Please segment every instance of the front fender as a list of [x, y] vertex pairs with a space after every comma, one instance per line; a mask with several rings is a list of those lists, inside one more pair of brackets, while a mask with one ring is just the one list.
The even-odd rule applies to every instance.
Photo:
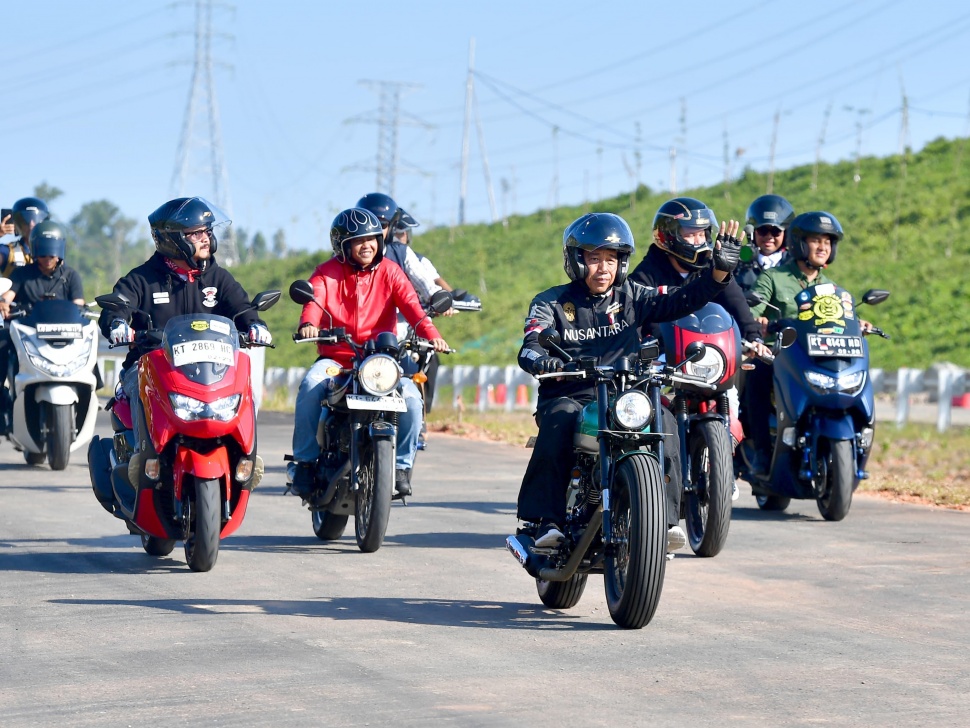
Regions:
[[854, 440], [856, 433], [855, 428], [855, 424], [850, 414], [847, 413], [842, 417], [820, 416], [815, 419], [813, 430], [821, 437], [826, 437], [833, 440]]
[[181, 500], [182, 493], [181, 489], [186, 475], [191, 475], [199, 479], [208, 480], [223, 480], [227, 485], [231, 482], [229, 458], [225, 447], [218, 447], [210, 452], [203, 454], [184, 447], [177, 447], [173, 464], [173, 477], [176, 487], [176, 496]]
[[40, 385], [35, 389], [34, 396], [35, 402], [48, 402], [54, 405], [66, 405], [78, 403], [79, 399], [77, 393], [74, 387], [62, 384], [55, 384], [53, 385]]

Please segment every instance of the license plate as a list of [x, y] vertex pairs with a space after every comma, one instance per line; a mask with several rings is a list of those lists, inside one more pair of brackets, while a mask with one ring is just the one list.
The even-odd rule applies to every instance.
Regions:
[[863, 349], [862, 338], [858, 336], [850, 336], [830, 335], [808, 334], [808, 355], [815, 356], [850, 358], [863, 357]]
[[210, 340], [196, 340], [172, 345], [172, 362], [175, 367], [180, 367], [188, 364], [205, 363], [211, 363], [219, 365], [230, 366], [234, 364], [233, 347], [230, 343]]
[[382, 396], [360, 395], [348, 394], [346, 397], [347, 407], [350, 409], [399, 412], [407, 412], [406, 404], [403, 398], [396, 397]]

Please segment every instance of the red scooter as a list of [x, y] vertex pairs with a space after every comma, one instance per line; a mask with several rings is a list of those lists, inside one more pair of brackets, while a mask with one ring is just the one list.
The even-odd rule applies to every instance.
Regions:
[[[139, 390], [146, 421], [147, 441], [136, 455], [128, 401], [117, 396], [110, 401], [114, 439], [95, 437], [89, 448], [89, 471], [95, 495], [108, 512], [125, 521], [133, 534], [140, 535], [145, 552], [156, 557], [171, 554], [177, 540], [183, 540], [187, 565], [194, 571], [210, 571], [216, 563], [220, 540], [237, 530], [245, 517], [249, 496], [263, 475], [263, 464], [256, 452], [255, 412], [250, 375], [250, 360], [240, 352], [241, 336], [230, 319], [211, 314], [192, 314], [170, 318], [164, 329], [139, 332], [139, 343], [158, 346], [139, 359]], [[112, 294], [96, 298], [100, 306], [127, 318], [130, 313], [125, 298]], [[254, 297], [251, 309], [264, 311], [279, 301], [280, 291], [267, 291]]]

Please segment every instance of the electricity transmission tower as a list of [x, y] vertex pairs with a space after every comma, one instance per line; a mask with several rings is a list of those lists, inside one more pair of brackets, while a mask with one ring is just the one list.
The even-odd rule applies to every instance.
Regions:
[[[188, 184], [203, 184], [202, 180], [209, 176], [210, 191], [208, 196], [232, 218], [232, 207], [222, 144], [218, 105], [213, 81], [211, 48], [212, 34], [212, 0], [195, 0], [196, 19], [195, 34], [195, 52], [191, 84], [171, 184], [173, 195], [186, 197]], [[225, 239], [220, 241], [221, 256], [228, 265], [241, 260], [231, 226]]]
[[378, 109], [347, 119], [343, 123], [372, 123], [378, 126], [378, 140], [375, 166], [357, 164], [347, 167], [343, 171], [354, 169], [374, 169], [376, 173], [376, 190], [395, 196], [397, 173], [408, 173], [429, 176], [426, 172], [400, 159], [398, 148], [399, 126], [412, 126], [432, 130], [433, 126], [411, 114], [400, 111], [400, 101], [402, 93], [419, 89], [420, 85], [400, 82], [364, 80], [358, 82], [374, 91], [378, 94]]

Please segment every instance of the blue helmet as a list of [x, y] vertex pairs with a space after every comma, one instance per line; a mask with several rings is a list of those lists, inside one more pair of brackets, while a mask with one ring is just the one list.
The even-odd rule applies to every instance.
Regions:
[[588, 271], [582, 250], [615, 249], [618, 255], [618, 266], [614, 285], [619, 286], [627, 279], [630, 258], [635, 251], [635, 243], [633, 233], [624, 219], [618, 215], [610, 213], [588, 213], [569, 225], [564, 231], [563, 240], [564, 270], [571, 280], [582, 280], [586, 278]]
[[34, 258], [54, 256], [63, 261], [66, 256], [66, 248], [67, 232], [64, 226], [54, 221], [46, 220], [33, 227], [30, 237], [30, 247]]

